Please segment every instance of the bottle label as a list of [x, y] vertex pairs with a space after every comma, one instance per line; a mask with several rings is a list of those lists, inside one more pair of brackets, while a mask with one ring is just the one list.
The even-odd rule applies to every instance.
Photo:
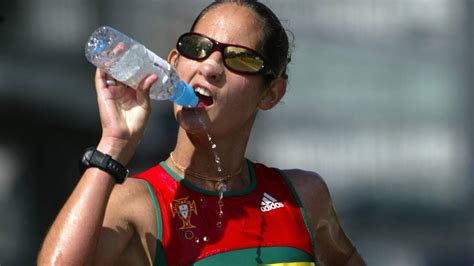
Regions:
[[171, 65], [166, 61], [151, 51], [147, 49], [146, 52], [146, 53], [151, 61], [155, 64], [164, 69], [168, 71], [172, 70], [171, 69]]

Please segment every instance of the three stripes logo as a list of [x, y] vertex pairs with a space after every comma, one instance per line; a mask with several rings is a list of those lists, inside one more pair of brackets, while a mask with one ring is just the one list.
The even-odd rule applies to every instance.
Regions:
[[267, 212], [276, 209], [284, 207], [284, 204], [278, 201], [267, 193], [264, 193], [263, 196], [261, 204], [261, 211], [263, 212]]

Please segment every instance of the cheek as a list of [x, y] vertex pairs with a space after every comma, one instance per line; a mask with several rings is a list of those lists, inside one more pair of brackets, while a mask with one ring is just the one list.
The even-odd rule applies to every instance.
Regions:
[[257, 99], [260, 98], [263, 91], [263, 84], [259, 78], [259, 76], [246, 76], [248, 77], [242, 80], [241, 79], [240, 86], [243, 91], [242, 93], [247, 96], [247, 98]]
[[256, 85], [260, 83], [252, 78], [244, 78], [240, 77], [233, 80], [233, 82], [228, 82], [228, 84], [233, 84], [232, 88], [230, 88], [228, 96], [239, 100], [231, 101], [237, 105], [241, 106], [242, 104], [252, 106], [252, 108], [256, 107], [260, 101], [262, 88]]
[[175, 68], [178, 74], [181, 79], [187, 82], [189, 82], [192, 77], [196, 71], [198, 67], [199, 62], [181, 57], [176, 61], [176, 63]]

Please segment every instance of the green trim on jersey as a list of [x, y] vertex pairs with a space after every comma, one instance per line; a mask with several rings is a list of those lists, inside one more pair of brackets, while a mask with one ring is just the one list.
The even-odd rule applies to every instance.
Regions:
[[313, 262], [286, 262], [284, 263], [279, 263], [265, 264], [260, 265], [262, 266], [312, 266], [319, 265]]
[[148, 183], [145, 179], [141, 179], [145, 182], [152, 199], [155, 210], [156, 220], [156, 229], [157, 239], [156, 243], [155, 254], [153, 262], [153, 265], [159, 266], [166, 266], [167, 264], [162, 245], [163, 233], [162, 229], [163, 229], [162, 223], [161, 210], [154, 191], [152, 185]]
[[292, 247], [258, 247], [256, 248], [251, 248], [235, 250], [220, 253], [204, 258], [192, 265], [198, 266], [202, 266], [241, 265], [263, 265], [274, 264], [278, 265], [281, 263], [302, 263], [293, 265], [314, 265], [314, 258], [303, 251]]
[[316, 255], [316, 248], [312, 232], [310, 225], [308, 216], [304, 208], [300, 198], [290, 179], [289, 178], [286, 173], [279, 169], [275, 169], [282, 175], [289, 186], [297, 202], [305, 224], [310, 237], [312, 246], [315, 253]]
[[[181, 183], [195, 191], [201, 193], [208, 195], [216, 196], [220, 195], [218, 191], [212, 191], [200, 188], [196, 186], [187, 180], [183, 178], [177, 174], [170, 168], [168, 166], [163, 160], [160, 164], [165, 170], [169, 174], [178, 182]], [[250, 181], [250, 185], [246, 189], [239, 191], [232, 191], [224, 192], [224, 196], [239, 196], [243, 195], [248, 194], [253, 191], [256, 187], [256, 181], [255, 172], [253, 166], [251, 162], [247, 160], [247, 163], [249, 171]]]

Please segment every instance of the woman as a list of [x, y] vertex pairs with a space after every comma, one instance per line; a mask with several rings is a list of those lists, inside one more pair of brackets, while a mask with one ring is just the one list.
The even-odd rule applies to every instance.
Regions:
[[[149, 89], [157, 77], [152, 75], [143, 80], [138, 90], [132, 90], [116, 82], [98, 69], [96, 76], [96, 87], [103, 132], [98, 147], [86, 154], [84, 175], [56, 219], [45, 240], [38, 260], [39, 264], [60, 264], [141, 265], [145, 264], [170, 265], [245, 265], [295, 263], [290, 265], [313, 265], [319, 261], [327, 265], [363, 265], [364, 263], [339, 225], [326, 185], [317, 174], [300, 170], [277, 170], [245, 160], [246, 145], [258, 110], [270, 110], [284, 97], [287, 83], [286, 68], [289, 56], [288, 38], [277, 18], [266, 6], [255, 1], [215, 1], [200, 13], [189, 33], [182, 35], [167, 59], [176, 68], [181, 78], [194, 87], [200, 101], [196, 109], [174, 105], [174, 114], [180, 127], [175, 148], [167, 160], [117, 186], [124, 176], [124, 166], [130, 161], [142, 137], [150, 114]], [[110, 162], [114, 169], [99, 165], [105, 161]]]

